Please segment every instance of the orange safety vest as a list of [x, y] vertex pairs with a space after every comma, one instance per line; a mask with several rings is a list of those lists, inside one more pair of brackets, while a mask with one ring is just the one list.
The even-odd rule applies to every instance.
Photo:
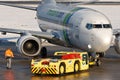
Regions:
[[14, 57], [13, 53], [11, 49], [7, 49], [5, 52], [5, 57]]

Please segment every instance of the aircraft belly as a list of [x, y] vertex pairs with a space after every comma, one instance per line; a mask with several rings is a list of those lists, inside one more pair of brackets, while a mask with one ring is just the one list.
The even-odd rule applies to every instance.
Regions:
[[48, 42], [54, 44], [62, 46], [68, 47], [66, 43], [64, 41], [58, 40], [48, 40]]

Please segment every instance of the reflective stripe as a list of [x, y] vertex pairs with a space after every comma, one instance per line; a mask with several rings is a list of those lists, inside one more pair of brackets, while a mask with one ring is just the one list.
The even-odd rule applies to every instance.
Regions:
[[56, 68], [39, 68], [41, 67], [37, 68], [37, 67], [34, 68], [35, 67], [31, 68], [32, 73], [37, 74], [57, 74], [57, 72]]

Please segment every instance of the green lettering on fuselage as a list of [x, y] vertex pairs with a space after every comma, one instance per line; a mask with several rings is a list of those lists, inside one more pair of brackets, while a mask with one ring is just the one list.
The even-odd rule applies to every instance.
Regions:
[[60, 18], [64, 15], [64, 12], [54, 11], [56, 10], [49, 10], [47, 14], [51, 16], [57, 17]]

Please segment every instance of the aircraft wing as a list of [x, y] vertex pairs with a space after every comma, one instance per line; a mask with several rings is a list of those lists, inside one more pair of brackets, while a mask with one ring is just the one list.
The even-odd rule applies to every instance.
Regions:
[[[58, 3], [69, 4], [73, 5], [71, 6], [82, 5], [120, 5], [120, 4], [119, 0], [118, 2], [115, 2], [111, 1], [113, 2], [108, 2], [95, 0], [92, 0], [88, 1], [81, 1], [83, 2], [79, 1], [65, 1], [61, 2], [63, 1], [58, 1]], [[37, 4], [38, 6], [38, 2], [40, 4], [42, 3], [39, 1], [29, 1], [31, 2], [27, 1], [28, 2], [24, 1], [16, 1], [18, 2], [10, 1], [0, 1], [0, 5], [10, 6], [13, 7], [25, 9], [30, 10], [36, 11], [37, 9], [37, 7], [28, 6], [18, 5], [21, 4]]]
[[16, 4], [12, 4], [4, 3], [0, 3], [0, 5], [10, 6], [13, 7], [25, 9], [36, 11], [38, 9], [35, 7], [28, 6], [24, 6], [22, 5], [23, 6]]
[[53, 39], [54, 37], [54, 35], [50, 33], [46, 32], [35, 31], [25, 30], [14, 29], [4, 28], [0, 28], [0, 32], [3, 34], [9, 33], [13, 33], [23, 35], [28, 35], [26, 34], [30, 35], [28, 34], [35, 36], [45, 39]]
[[[81, 0], [82, 1], [78, 0], [57, 0], [57, 3], [68, 4], [79, 4], [77, 5], [82, 4], [80, 5], [84, 4], [83, 5], [85, 4], [96, 5], [120, 5], [120, 1], [107, 1], [93, 0], [83, 0], [85, 1]], [[32, 1], [0, 1], [0, 3], [14, 4], [26, 4], [24, 5], [28, 4], [26, 5], [31, 4], [35, 4], [36, 5], [41, 4], [41, 1], [36, 1], [38, 0], [34, 1], [36, 0]]]

